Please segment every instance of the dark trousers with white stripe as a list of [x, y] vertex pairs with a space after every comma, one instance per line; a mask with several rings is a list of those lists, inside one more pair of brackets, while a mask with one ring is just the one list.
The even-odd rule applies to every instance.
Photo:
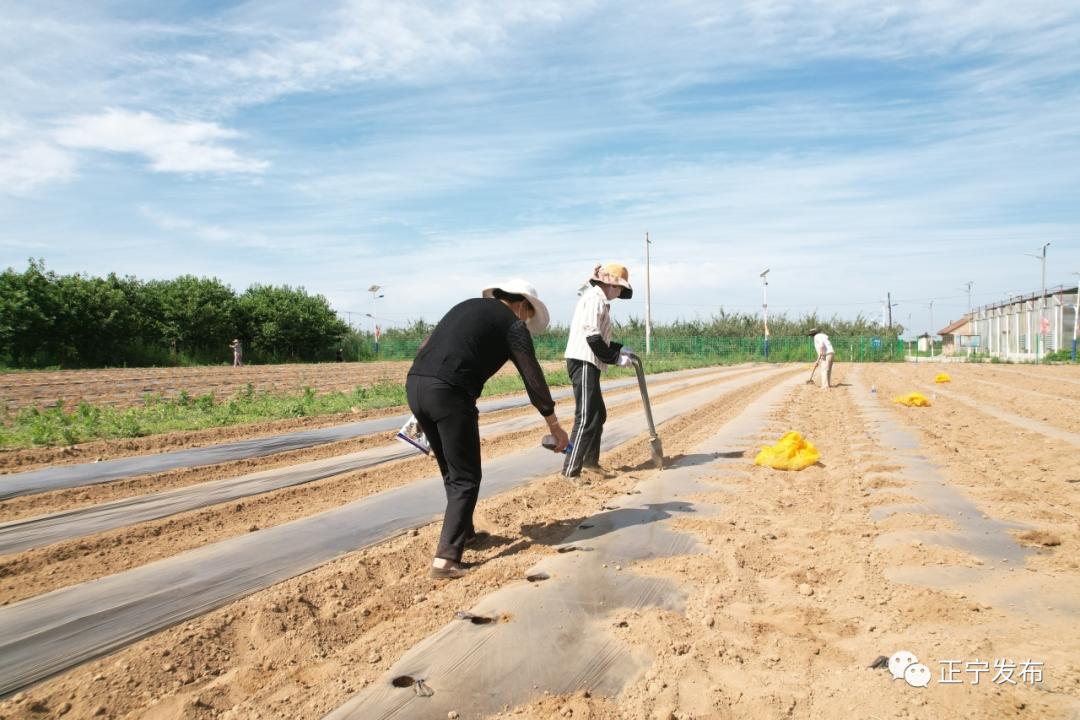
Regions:
[[591, 363], [575, 359], [567, 359], [567, 368], [573, 387], [575, 402], [575, 416], [573, 429], [570, 436], [573, 448], [567, 455], [564, 465], [563, 472], [566, 477], [576, 477], [580, 474], [582, 467], [595, 467], [599, 465], [600, 446], [603, 426], [607, 418], [606, 408], [601, 394], [600, 381], [600, 370]]
[[447, 502], [442, 529], [435, 557], [460, 562], [466, 540], [474, 534], [473, 515], [477, 503], [482, 475], [478, 412], [475, 401], [463, 390], [432, 377], [408, 375], [406, 386], [408, 404], [419, 423], [434, 453], [443, 478]]

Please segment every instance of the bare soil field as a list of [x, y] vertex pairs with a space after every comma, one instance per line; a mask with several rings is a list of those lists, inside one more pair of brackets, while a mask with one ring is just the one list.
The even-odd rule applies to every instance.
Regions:
[[[1080, 369], [1056, 367], [839, 364], [831, 391], [802, 383], [809, 367], [730, 369], [702, 383], [718, 390], [716, 397], [660, 426], [669, 470], [652, 469], [647, 438], [641, 434], [601, 456], [611, 476], [592, 475], [578, 485], [550, 473], [480, 501], [476, 519], [493, 537], [466, 557], [476, 565], [461, 581], [434, 581], [425, 574], [441, 523], [424, 524], [217, 607], [0, 699], [0, 718], [320, 718], [362, 693], [389, 686], [390, 671], [417, 646], [430, 642], [455, 616], [498, 593], [529, 585], [524, 576], [536, 565], [557, 558], [566, 537], [616, 507], [657, 506], [648, 489], [692, 471], [701, 487], [676, 499], [697, 509], [632, 527], [644, 539], [671, 532], [687, 538], [680, 551], [595, 567], [675, 587], [676, 603], [612, 605], [595, 622], [611, 654], [632, 666], [612, 692], [601, 692], [597, 674], [550, 687], [537, 683], [531, 693], [480, 711], [457, 686], [500, 681], [474, 675], [434, 676], [434, 698], [415, 697], [410, 687], [398, 717], [651, 719], [730, 718], [1080, 718], [1080, 425], [1073, 419], [1080, 395]], [[0, 557], [0, 627], [22, 601], [406, 486], [432, 474], [432, 461], [417, 457]], [[0, 518], [20, 519], [327, 457], [393, 441], [382, 435], [302, 451], [13, 499], [0, 503]], [[794, 428], [819, 447], [821, 462], [799, 473], [754, 466], [756, 450]], [[484, 438], [485, 462], [533, 449], [543, 428], [538, 424]], [[732, 440], [738, 450], [704, 458], [699, 446], [759, 406], [765, 419]], [[928, 687], [916, 687], [871, 663], [907, 650], [929, 669]], [[917, 389], [932, 399], [927, 409], [898, 406], [891, 398]], [[667, 392], [656, 382], [653, 406], [697, 392], [691, 387]], [[636, 416], [639, 403], [612, 406], [609, 423]], [[527, 408], [481, 418], [482, 424], [536, 414]], [[452, 694], [462, 705], [433, 714], [434, 701]], [[936, 386], [932, 378], [944, 368], [952, 382]], [[510, 613], [499, 622], [530, 624]], [[540, 650], [523, 644], [523, 657]]]
[[[212, 392], [221, 399], [245, 390], [249, 382], [256, 391], [294, 393], [311, 386], [318, 394], [384, 383], [403, 383], [411, 363], [403, 361], [373, 363], [331, 363], [300, 365], [296, 364], [267, 366], [85, 370], [0, 373], [0, 399], [10, 411], [29, 406], [52, 407], [61, 401], [70, 408], [82, 401], [126, 407], [141, 403], [146, 392], [174, 399], [184, 390], [193, 396]], [[63, 447], [0, 449], [0, 472], [19, 472], [47, 466], [98, 461], [121, 457], [189, 448], [274, 434], [332, 426], [343, 423], [400, 413], [400, 408], [385, 408], [315, 416], [275, 420], [199, 430], [179, 431], [126, 439], [94, 441]], [[546, 372], [563, 367], [562, 362], [541, 363]], [[516, 370], [509, 364], [496, 375], [514, 374]]]
[[[231, 396], [251, 385], [257, 391], [294, 392], [309, 386], [319, 393], [351, 390], [358, 386], [369, 386], [383, 382], [403, 383], [411, 363], [407, 360], [382, 362], [255, 365], [236, 367], [227, 365], [180, 368], [121, 368], [94, 370], [34, 371], [0, 373], [0, 400], [10, 410], [26, 406], [52, 407], [60, 400], [68, 407], [82, 401], [123, 407], [141, 403], [146, 393], [174, 399], [183, 390], [194, 396], [212, 393], [219, 397]], [[562, 367], [560, 363], [545, 363], [546, 368]], [[511, 365], [501, 372], [515, 372]]]

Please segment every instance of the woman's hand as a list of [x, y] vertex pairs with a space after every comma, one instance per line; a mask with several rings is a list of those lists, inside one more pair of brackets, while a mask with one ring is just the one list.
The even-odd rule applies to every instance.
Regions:
[[553, 425], [549, 425], [549, 431], [556, 441], [556, 447], [552, 450], [556, 453], [563, 453], [569, 443], [569, 438], [566, 432], [557, 421]]
[[544, 418], [548, 426], [549, 433], [554, 438], [556, 445], [551, 449], [556, 453], [563, 453], [569, 443], [569, 439], [567, 433], [561, 426], [556, 416], [553, 412], [552, 414]]

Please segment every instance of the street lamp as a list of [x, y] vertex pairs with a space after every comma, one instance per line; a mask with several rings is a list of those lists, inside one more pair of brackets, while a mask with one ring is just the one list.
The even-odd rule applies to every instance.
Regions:
[[651, 353], [651, 285], [650, 262], [650, 248], [651, 242], [648, 231], [645, 236], [646, 270], [646, 303], [645, 326], [645, 350], [647, 356]]
[[968, 281], [965, 288], [960, 288], [961, 291], [967, 291], [968, 301], [967, 307], [968, 309], [968, 314], [970, 314], [972, 310], [972, 293], [973, 281]]
[[373, 314], [365, 314], [372, 318], [374, 327], [374, 339], [375, 337], [374, 351], [377, 356], [379, 350], [379, 339], [380, 333], [377, 318], [377, 299], [384, 297], [382, 294], [378, 294], [382, 287], [374, 284], [367, 289], [372, 294]]
[[768, 310], [767, 299], [767, 276], [771, 269], [766, 269], [758, 275], [762, 279], [763, 297], [763, 310], [764, 332], [763, 352], [765, 360], [768, 360], [769, 350]]
[[888, 298], [881, 300], [882, 310], [881, 325], [887, 328], [891, 333], [892, 325], [892, 308], [898, 307], [899, 303], [891, 303], [891, 293]]
[[1078, 326], [1080, 319], [1080, 272], [1075, 272], [1072, 274], [1078, 277], [1077, 300], [1073, 307], [1074, 307], [1074, 325], [1071, 357], [1073, 362], [1076, 362], [1077, 350], [1077, 342]]
[[[966, 290], [968, 298], [967, 311], [967, 318], [969, 329], [974, 329], [974, 319], [972, 316], [972, 293], [973, 281], [968, 281], [966, 284], [966, 288], [960, 288], [961, 291]], [[967, 350], [968, 357], [969, 355], [970, 357], [972, 348], [969, 343]]]
[[936, 333], [934, 332], [933, 311], [933, 299], [929, 303], [930, 327], [930, 335], [929, 339], [930, 351], [930, 357], [934, 358], [934, 337]]
[[1046, 242], [1041, 249], [1041, 254], [1037, 255], [1029, 254], [1025, 253], [1025, 255], [1041, 260], [1042, 268], [1042, 282], [1041, 280], [1042, 294], [1039, 321], [1039, 332], [1036, 343], [1036, 362], [1040, 362], [1041, 348], [1044, 342], [1043, 331], [1043, 327], [1045, 323], [1046, 289], [1045, 279], [1046, 261], [1046, 248], [1052, 243]]

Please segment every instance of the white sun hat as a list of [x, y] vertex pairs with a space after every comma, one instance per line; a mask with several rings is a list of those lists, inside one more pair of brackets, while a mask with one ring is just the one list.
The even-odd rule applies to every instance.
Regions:
[[545, 304], [539, 299], [535, 287], [525, 279], [515, 278], [500, 284], [483, 289], [482, 296], [486, 298], [493, 298], [495, 290], [500, 290], [506, 293], [524, 296], [534, 309], [534, 314], [526, 324], [531, 334], [536, 334], [542, 332], [547, 328], [550, 318], [549, 312]]

